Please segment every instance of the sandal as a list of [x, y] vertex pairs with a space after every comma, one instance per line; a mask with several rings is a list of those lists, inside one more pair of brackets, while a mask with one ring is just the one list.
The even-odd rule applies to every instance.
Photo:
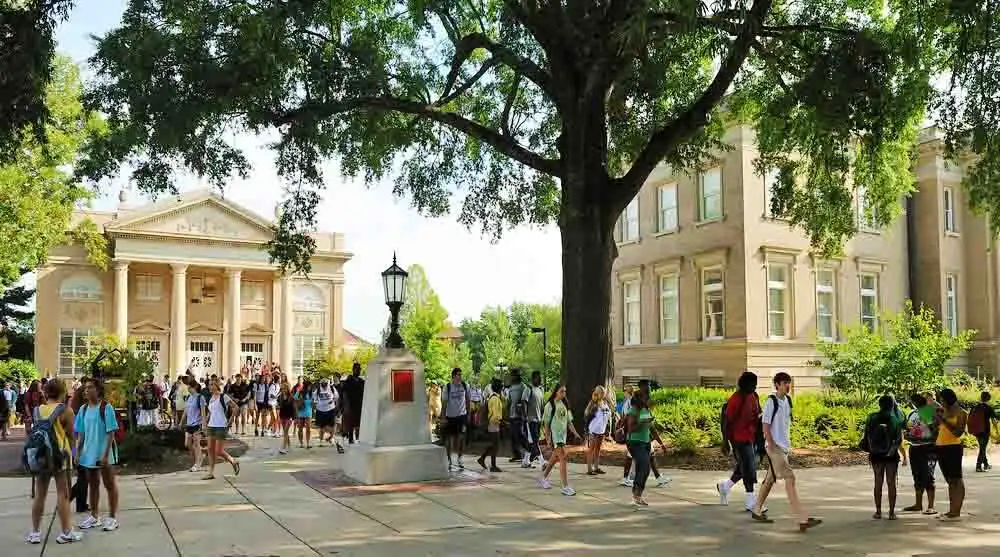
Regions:
[[603, 475], [607, 473], [602, 469], [598, 468], [597, 467], [594, 471], [595, 473], [599, 475]]
[[816, 518], [810, 517], [807, 521], [799, 524], [799, 528], [800, 532], [804, 532], [809, 529], [822, 524], [822, 520]]
[[896, 512], [890, 512], [888, 516], [888, 520], [893, 521], [893, 520], [897, 520], [897, 515], [894, 513]]
[[922, 512], [923, 515], [934, 515], [938, 514], [936, 510], [931, 507], [930, 507], [923, 511]]
[[232, 465], [234, 472], [234, 476], [239, 476], [240, 472], [240, 464], [238, 460], [233, 460]]
[[212, 475], [206, 475], [201, 478], [203, 480], [214, 480], [216, 476]]
[[901, 512], [907, 513], [916, 512], [922, 512], [923, 510], [921, 506], [917, 505], [911, 505], [913, 506], [906, 507], [902, 509], [901, 508]]
[[881, 520], [882, 518], [882, 514], [881, 512], [877, 512], [872, 515], [872, 519], [875, 520]]
[[587, 475], [592, 476], [597, 475], [597, 472], [592, 470], [588, 470], [586, 473]]

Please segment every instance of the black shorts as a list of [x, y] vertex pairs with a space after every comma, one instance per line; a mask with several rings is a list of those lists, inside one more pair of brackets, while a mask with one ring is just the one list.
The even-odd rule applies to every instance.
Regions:
[[185, 426], [185, 432], [189, 434], [194, 434], [199, 433], [201, 429], [201, 425], [187, 425], [189, 426]]
[[962, 463], [964, 448], [961, 444], [956, 445], [950, 445], [936, 446], [935, 451], [937, 455], [938, 465], [942, 474], [946, 480], [954, 480], [962, 478]]
[[322, 428], [327, 428], [335, 426], [336, 414], [336, 410], [331, 410], [326, 412], [318, 411], [316, 413], [316, 421], [317, 427]]
[[925, 445], [911, 445], [909, 449], [909, 464], [914, 483], [915, 489], [924, 490], [931, 490], [935, 489], [935, 471], [937, 464], [937, 456], [932, 445], [927, 444]]
[[443, 431], [443, 435], [460, 435], [465, 433], [467, 422], [467, 416], [465, 415], [454, 417], [446, 417], [446, 423]]

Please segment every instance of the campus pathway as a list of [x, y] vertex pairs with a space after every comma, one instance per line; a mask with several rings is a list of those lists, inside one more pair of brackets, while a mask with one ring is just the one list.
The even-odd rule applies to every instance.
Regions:
[[[48, 544], [30, 547], [22, 542], [29, 522], [29, 482], [22, 478], [0, 478], [0, 555], [18, 557], [46, 555], [175, 557], [364, 555], [381, 556], [586, 555], [782, 556], [807, 557], [995, 556], [1000, 553], [1000, 474], [968, 474], [969, 498], [965, 522], [941, 525], [929, 516], [902, 516], [897, 522], [871, 521], [871, 473], [866, 467], [800, 470], [801, 494], [814, 515], [822, 517], [826, 524], [803, 535], [795, 528], [782, 493], [775, 493], [770, 504], [774, 525], [755, 525], [742, 510], [742, 494], [737, 486], [731, 507], [719, 507], [714, 485], [720, 473], [668, 471], [675, 479], [670, 487], [649, 489], [650, 508], [636, 512], [629, 505], [629, 490], [616, 486], [617, 473], [587, 478], [576, 465], [571, 479], [578, 491], [577, 497], [563, 497], [557, 490], [543, 491], [533, 486], [535, 472], [513, 468], [493, 479], [464, 481], [445, 488], [418, 491], [392, 490], [381, 492], [336, 487], [322, 481], [337, 464], [336, 452], [326, 447], [279, 457], [273, 453], [275, 440], [252, 440], [240, 477], [204, 482], [194, 473], [122, 478], [121, 530], [113, 533], [87, 532], [83, 542], [64, 547], [53, 543], [57, 528], [52, 526], [52, 495], [44, 523]], [[901, 488], [900, 507], [911, 502], [910, 488]], [[908, 485], [909, 469], [901, 469], [901, 486]]]

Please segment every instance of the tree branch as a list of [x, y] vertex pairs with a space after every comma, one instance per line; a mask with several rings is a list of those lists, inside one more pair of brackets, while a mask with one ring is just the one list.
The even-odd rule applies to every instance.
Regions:
[[512, 108], [517, 96], [520, 86], [521, 78], [520, 74], [517, 73], [506, 98], [504, 106], [501, 113], [500, 126], [501, 130], [505, 136], [512, 137], [509, 119]]
[[540, 172], [556, 176], [560, 166], [559, 161], [545, 158], [531, 151], [511, 138], [506, 137], [487, 127], [455, 113], [443, 111], [436, 106], [393, 97], [359, 97], [336, 102], [304, 104], [298, 108], [271, 115], [275, 126], [293, 125], [302, 120], [321, 120], [335, 115], [358, 110], [397, 112], [414, 115], [445, 125], [483, 142], [504, 155]]
[[628, 172], [622, 177], [613, 181], [616, 201], [623, 207], [637, 192], [654, 168], [670, 153], [704, 127], [708, 120], [708, 114], [718, 105], [744, 63], [765, 17], [771, 8], [772, 0], [755, 0], [715, 78], [698, 99], [675, 119], [652, 135], [648, 144], [639, 155]]
[[[473, 33], [463, 36], [456, 44], [456, 55], [453, 61], [452, 73], [455, 72], [456, 63], [460, 65], [476, 50], [481, 48], [487, 50], [498, 62], [503, 64], [532, 81], [552, 99], [556, 98], [556, 89], [549, 74], [541, 67], [533, 61], [527, 58], [523, 58], [506, 47], [492, 41], [484, 33]], [[459, 57], [460, 53], [464, 53], [464, 57]]]
[[450, 91], [454, 85], [455, 78], [450, 75], [442, 95], [434, 104], [438, 106], [442, 106], [456, 99], [462, 95], [478, 82], [489, 70], [499, 64], [498, 60], [494, 58], [489, 58], [480, 68], [475, 74], [459, 87], [453, 91]]

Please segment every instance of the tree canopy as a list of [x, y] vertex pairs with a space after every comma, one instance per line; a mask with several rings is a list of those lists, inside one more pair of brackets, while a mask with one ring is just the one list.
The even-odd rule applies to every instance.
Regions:
[[441, 338], [441, 334], [449, 327], [447, 320], [448, 314], [431, 285], [422, 266], [415, 264], [406, 269], [409, 274], [405, 287], [405, 301], [400, 313], [400, 333], [406, 346], [424, 363], [426, 381], [434, 383], [444, 383], [450, 376], [449, 362], [452, 358], [449, 342]]
[[26, 269], [34, 269], [45, 261], [52, 247], [67, 240], [67, 231], [71, 231], [74, 238], [86, 247], [92, 261], [103, 268], [107, 262], [105, 242], [92, 221], [84, 220], [71, 226], [72, 214], [78, 203], [91, 199], [92, 191], [76, 180], [72, 172], [81, 150], [93, 137], [98, 137], [105, 129], [102, 121], [95, 113], [84, 110], [81, 101], [83, 89], [78, 68], [67, 57], [57, 56], [52, 63], [52, 77], [45, 94], [46, 118], [43, 141], [30, 132], [22, 135], [16, 149], [4, 163], [0, 163], [0, 240], [5, 248], [0, 251], [0, 288], [5, 288], [18, 280]]

